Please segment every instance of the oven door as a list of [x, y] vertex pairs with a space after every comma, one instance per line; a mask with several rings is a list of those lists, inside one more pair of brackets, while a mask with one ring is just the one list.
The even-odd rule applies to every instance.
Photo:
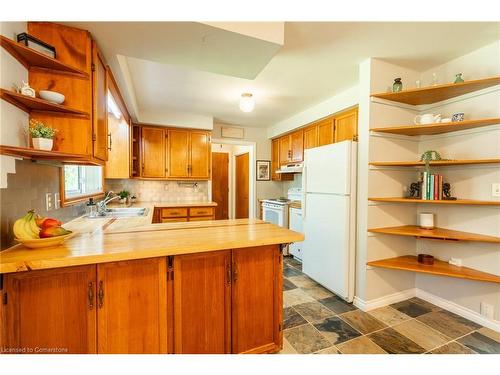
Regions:
[[275, 208], [267, 206], [264, 202], [263, 207], [263, 220], [270, 223], [280, 226], [284, 226], [284, 210], [281, 208]]

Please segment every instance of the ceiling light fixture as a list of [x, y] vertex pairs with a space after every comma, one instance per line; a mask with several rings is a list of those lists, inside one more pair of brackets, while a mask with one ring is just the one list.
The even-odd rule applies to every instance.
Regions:
[[241, 96], [239, 104], [239, 108], [244, 112], [252, 112], [255, 106], [255, 101], [252, 94], [250, 93], [242, 93]]

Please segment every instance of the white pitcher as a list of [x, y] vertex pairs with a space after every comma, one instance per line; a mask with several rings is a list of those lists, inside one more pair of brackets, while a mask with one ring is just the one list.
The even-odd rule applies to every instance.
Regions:
[[431, 113], [421, 115], [417, 115], [414, 120], [414, 124], [417, 125], [422, 124], [426, 124], [439, 123], [441, 119], [441, 114], [437, 114], [435, 115]]

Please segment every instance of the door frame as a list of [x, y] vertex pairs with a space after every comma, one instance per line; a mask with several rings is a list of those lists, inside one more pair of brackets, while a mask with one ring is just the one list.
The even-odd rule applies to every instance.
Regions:
[[[249, 152], [249, 219], [255, 219], [258, 208], [256, 205], [257, 200], [256, 177], [256, 143], [257, 142], [222, 138], [212, 138], [212, 143], [225, 144], [235, 146], [249, 146], [248, 154]], [[235, 198], [234, 196], [235, 192], [233, 187], [235, 170], [234, 158], [238, 155], [246, 153], [246, 150], [245, 152], [230, 154], [230, 172], [232, 177], [230, 179], [230, 200], [234, 203], [230, 207], [230, 217], [234, 218], [235, 214]], [[211, 200], [212, 198], [212, 186], [210, 180], [209, 185], [209, 194]]]

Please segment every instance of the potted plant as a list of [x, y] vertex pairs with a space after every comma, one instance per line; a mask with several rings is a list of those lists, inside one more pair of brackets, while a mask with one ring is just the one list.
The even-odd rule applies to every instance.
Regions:
[[118, 195], [120, 198], [120, 203], [126, 203], [127, 200], [130, 195], [130, 192], [126, 191], [127, 190], [123, 190], [119, 192]]
[[29, 125], [29, 130], [32, 140], [34, 149], [51, 151], [53, 147], [53, 139], [57, 130], [46, 125], [42, 122], [38, 120], [31, 119]]

